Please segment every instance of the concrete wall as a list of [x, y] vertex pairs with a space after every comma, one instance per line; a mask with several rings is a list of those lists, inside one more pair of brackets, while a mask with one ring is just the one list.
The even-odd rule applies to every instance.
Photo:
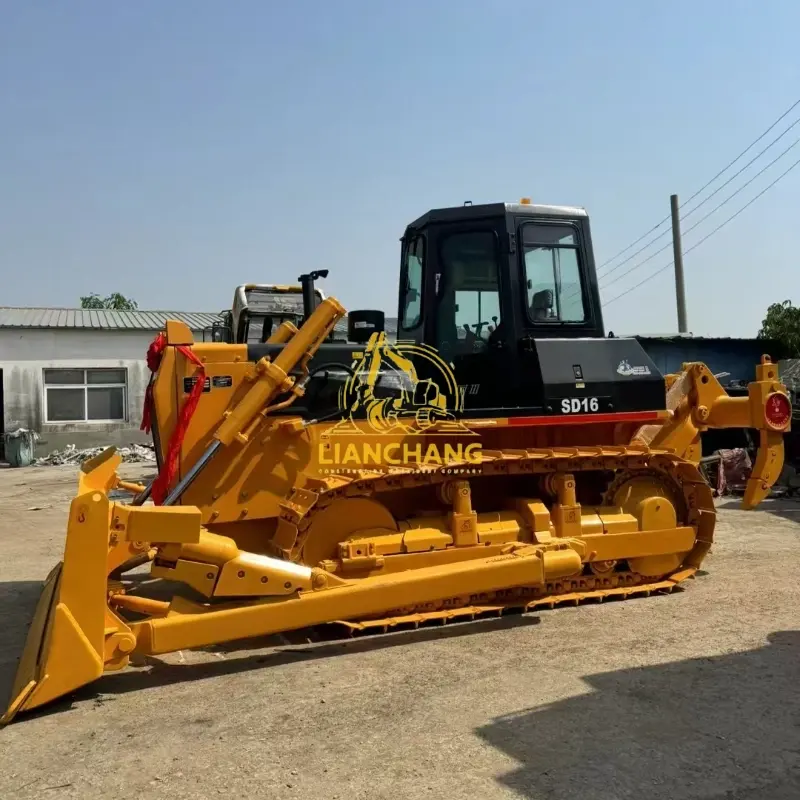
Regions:
[[[0, 366], [3, 376], [3, 418], [5, 432], [24, 427], [37, 431], [41, 437], [37, 450], [39, 456], [72, 443], [79, 447], [124, 445], [134, 442], [147, 442], [150, 438], [139, 430], [144, 396], [150, 374], [145, 361], [145, 353], [156, 332], [143, 331], [65, 330], [61, 329], [0, 329]], [[44, 423], [43, 368], [62, 368], [123, 367], [127, 369], [127, 420], [119, 423]]]

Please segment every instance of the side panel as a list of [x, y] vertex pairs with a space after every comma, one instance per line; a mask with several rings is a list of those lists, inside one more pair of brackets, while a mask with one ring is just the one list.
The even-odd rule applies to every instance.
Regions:
[[532, 350], [526, 354], [531, 368], [524, 372], [523, 379], [527, 384], [527, 393], [543, 396], [544, 414], [603, 414], [634, 411], [660, 410], [665, 408], [666, 396], [665, 380], [641, 346], [633, 339], [537, 339], [532, 341]]

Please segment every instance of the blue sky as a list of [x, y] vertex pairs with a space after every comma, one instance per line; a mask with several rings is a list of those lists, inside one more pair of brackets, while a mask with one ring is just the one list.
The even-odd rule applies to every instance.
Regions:
[[[350, 307], [379, 307], [395, 315], [400, 237], [407, 222], [432, 207], [519, 199], [580, 205], [590, 212], [598, 264], [615, 254], [668, 214], [671, 192], [686, 199], [800, 97], [796, 35], [800, 25], [800, 4], [788, 2], [540, 2], [341, 0], [337, 2], [223, 0], [20, 2], [0, 1], [0, 269], [3, 304], [76, 306], [82, 293], [122, 291], [145, 308], [216, 311], [229, 305], [237, 282], [292, 282], [308, 268], [330, 268], [324, 288]], [[798, 298], [800, 167], [686, 259], [689, 329], [698, 335], [754, 335], [770, 302]], [[605, 308], [606, 327], [619, 333], [676, 331], [673, 276], [669, 270]], [[800, 156], [800, 145], [684, 240], [686, 248], [732, 213]], [[605, 302], [671, 260], [669, 250], [603, 291]], [[708, 210], [769, 160], [769, 154], [701, 210]], [[800, 125], [769, 152], [776, 155], [800, 134]]]

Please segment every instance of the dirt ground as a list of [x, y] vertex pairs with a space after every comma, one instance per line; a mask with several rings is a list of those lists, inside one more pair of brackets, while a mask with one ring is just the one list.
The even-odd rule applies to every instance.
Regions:
[[[708, 571], [674, 595], [586, 606], [330, 644], [288, 645], [273, 640], [165, 657], [161, 663], [108, 676], [44, 712], [23, 717], [0, 732], [0, 798], [309, 798], [331, 800], [422, 798], [647, 799], [789, 800], [800, 795], [800, 501], [768, 501], [753, 513], [722, 502], [715, 549], [704, 565]], [[43, 577], [61, 556], [68, 503], [75, 485], [75, 467], [0, 470], [0, 696], [6, 697]], [[130, 478], [144, 473], [140, 466], [125, 469]]]

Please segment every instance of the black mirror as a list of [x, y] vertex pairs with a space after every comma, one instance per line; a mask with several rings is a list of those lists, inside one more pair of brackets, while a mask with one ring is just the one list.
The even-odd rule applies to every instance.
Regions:
[[351, 311], [348, 315], [348, 340], [358, 344], [366, 344], [373, 333], [380, 333], [385, 331], [385, 316], [383, 311], [375, 310], [357, 310]]

